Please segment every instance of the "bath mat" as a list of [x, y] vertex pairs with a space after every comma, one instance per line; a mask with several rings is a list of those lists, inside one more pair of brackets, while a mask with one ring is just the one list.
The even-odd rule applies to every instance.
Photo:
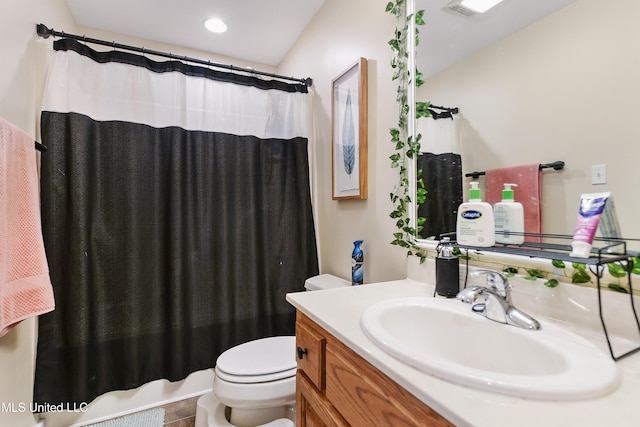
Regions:
[[86, 427], [162, 427], [164, 424], [165, 411], [161, 408], [158, 408], [136, 413], [126, 416], [107, 421], [89, 425]]

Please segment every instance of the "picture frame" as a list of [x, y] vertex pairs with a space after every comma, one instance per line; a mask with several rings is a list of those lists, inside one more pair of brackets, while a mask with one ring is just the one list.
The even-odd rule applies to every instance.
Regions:
[[368, 123], [367, 100], [367, 60], [361, 57], [353, 64], [332, 81], [332, 112], [331, 116], [332, 136], [332, 200], [361, 199], [367, 199], [367, 131]]

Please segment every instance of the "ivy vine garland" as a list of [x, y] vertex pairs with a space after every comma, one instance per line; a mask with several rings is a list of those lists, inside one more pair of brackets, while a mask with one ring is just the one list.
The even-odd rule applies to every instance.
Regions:
[[[416, 227], [412, 227], [409, 209], [412, 205], [412, 199], [408, 167], [408, 162], [414, 161], [420, 153], [420, 146], [421, 134], [414, 136], [408, 134], [408, 117], [410, 110], [409, 104], [408, 89], [412, 77], [408, 65], [409, 52], [407, 43], [412, 18], [416, 26], [424, 25], [423, 10], [411, 15], [407, 15], [406, 4], [405, 0], [396, 0], [388, 3], [385, 10], [397, 17], [397, 23], [394, 36], [388, 43], [394, 55], [391, 61], [391, 66], [394, 71], [392, 80], [398, 82], [397, 95], [397, 100], [399, 107], [398, 126], [390, 129], [391, 141], [394, 145], [395, 151], [390, 157], [392, 168], [399, 169], [399, 183], [390, 194], [390, 198], [394, 206], [394, 210], [390, 213], [390, 217], [396, 220], [396, 226], [399, 231], [394, 232], [394, 239], [391, 244], [406, 248], [408, 255], [414, 255], [420, 258], [420, 264], [426, 260], [426, 251], [416, 244], [416, 239], [425, 221], [424, 217], [417, 218]], [[416, 172], [417, 185], [416, 204], [425, 203], [427, 193], [421, 178], [421, 169]], [[430, 117], [429, 102], [417, 102], [415, 111], [416, 117]], [[416, 68], [415, 73], [415, 83], [417, 88], [423, 84], [422, 75]], [[419, 41], [418, 28], [415, 32], [415, 43], [417, 47]]]

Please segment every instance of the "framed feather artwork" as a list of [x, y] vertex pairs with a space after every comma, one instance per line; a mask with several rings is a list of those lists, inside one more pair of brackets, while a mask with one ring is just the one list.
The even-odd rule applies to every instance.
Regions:
[[332, 81], [332, 183], [333, 189], [332, 196], [333, 200], [350, 199], [367, 199], [367, 193], [367, 59], [360, 58], [356, 62]]

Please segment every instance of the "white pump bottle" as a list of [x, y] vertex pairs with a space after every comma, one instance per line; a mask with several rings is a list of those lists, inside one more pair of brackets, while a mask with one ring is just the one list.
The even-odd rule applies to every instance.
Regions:
[[494, 245], [495, 241], [495, 228], [493, 210], [490, 204], [481, 200], [481, 191], [478, 187], [478, 182], [470, 182], [471, 188], [469, 194], [469, 201], [460, 205], [458, 209], [457, 217], [456, 238], [458, 244], [470, 246], [483, 247], [490, 247]]
[[505, 183], [502, 195], [502, 201], [494, 204], [495, 232], [495, 238], [496, 242], [506, 244], [522, 244], [524, 241], [524, 212], [522, 204], [514, 201], [514, 192], [512, 187], [517, 187], [517, 184]]

